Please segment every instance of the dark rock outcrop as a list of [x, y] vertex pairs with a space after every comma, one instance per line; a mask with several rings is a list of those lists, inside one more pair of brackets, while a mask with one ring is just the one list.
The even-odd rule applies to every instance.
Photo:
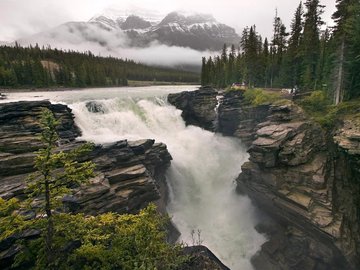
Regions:
[[228, 136], [235, 136], [241, 139], [245, 143], [251, 142], [254, 138], [254, 130], [257, 124], [263, 121], [264, 118], [268, 115], [269, 105], [263, 105], [256, 108], [255, 110], [253, 106], [244, 103], [244, 97], [242, 91], [231, 91], [224, 94], [223, 98], [218, 110], [218, 132]]
[[214, 124], [216, 120], [216, 115], [215, 108], [217, 104], [217, 98], [218, 93], [213, 88], [209, 87], [204, 87], [197, 91], [185, 92], [177, 93], [168, 95], [168, 102], [183, 111], [182, 116], [185, 121], [187, 125], [192, 125], [199, 126], [207, 130], [214, 131]]
[[189, 247], [185, 247], [183, 250], [183, 254], [189, 256], [190, 258], [188, 262], [181, 266], [178, 270], [191, 270], [195, 269], [210, 270], [229, 270], [229, 268], [224, 265], [207, 247], [203, 246], [191, 246]]
[[[160, 205], [164, 205], [165, 194], [161, 196], [160, 189], [164, 190], [165, 182], [165, 171], [170, 164], [171, 157], [165, 144], [157, 143], [153, 140], [128, 141], [124, 140], [115, 143], [103, 145], [96, 145], [91, 152], [82, 157], [83, 160], [92, 160], [96, 165], [95, 173], [96, 177], [90, 180], [90, 184], [79, 187], [73, 189], [73, 194], [63, 198], [67, 210], [73, 212], [82, 212], [95, 215], [110, 211], [120, 213], [133, 213], [144, 207], [150, 202], [156, 202]], [[42, 108], [49, 108], [60, 123], [58, 130], [60, 136], [59, 149], [67, 152], [85, 142], [74, 141], [80, 133], [73, 120], [73, 116], [70, 109], [64, 105], [54, 105], [47, 101], [37, 101], [35, 102], [21, 102], [0, 104], [0, 197], [7, 199], [14, 198], [22, 199], [26, 198], [26, 180], [29, 174], [34, 172], [34, 152], [43, 146], [40, 137], [41, 129], [39, 125], [40, 115]], [[18, 235], [0, 242], [0, 268], [4, 267], [10, 263], [18, 250], [13, 244], [17, 238], [28, 239], [29, 235]]]
[[[354, 260], [358, 255], [356, 250], [343, 249], [345, 244], [349, 242], [349, 235], [344, 235], [344, 228], [346, 221], [342, 212], [338, 209], [340, 205], [336, 195], [340, 191], [334, 187], [343, 180], [334, 178], [333, 158], [324, 132], [319, 125], [308, 119], [298, 106], [290, 103], [282, 106], [270, 106], [266, 117], [253, 130], [254, 139], [251, 143], [248, 151], [250, 155], [249, 161], [242, 166], [242, 172], [237, 179], [238, 189], [246, 193], [263, 209], [285, 225], [287, 231], [297, 232], [285, 238], [284, 242], [275, 249], [272, 240], [263, 246], [272, 246], [272, 254], [267, 254], [269, 258], [282, 263], [281, 269], [348, 269], [356, 268]], [[294, 249], [298, 247], [299, 256], [293, 257], [290, 262], [284, 260], [290, 257], [282, 255]], [[306, 262], [302, 261], [304, 257], [308, 258]], [[356, 237], [357, 232], [350, 237]]]
[[[165, 180], [161, 177], [170, 164], [171, 157], [167, 150], [166, 145], [150, 140], [128, 142], [127, 140], [105, 145], [98, 145], [83, 159], [93, 161], [96, 165], [96, 177], [91, 180], [91, 185], [79, 188], [72, 197], [64, 198], [72, 210], [80, 211], [90, 214], [97, 214], [109, 211], [120, 212], [135, 212], [151, 201], [158, 200], [160, 196], [156, 179], [160, 182]], [[41, 129], [39, 125], [40, 112], [42, 108], [49, 108], [60, 123], [58, 130], [61, 139], [59, 149], [66, 151], [72, 149], [83, 143], [74, 140], [81, 133], [74, 123], [70, 108], [64, 105], [52, 104], [47, 101], [38, 101], [34, 102], [21, 102], [1, 104], [0, 109], [1, 114], [0, 119], [1, 130], [0, 135], [0, 196], [6, 198], [16, 197], [20, 198], [24, 197], [25, 181], [29, 173], [33, 173], [34, 152], [43, 146], [40, 137]]]
[[[150, 202], [155, 202], [161, 212], [166, 213], [167, 188], [165, 173], [172, 159], [165, 144], [157, 143], [153, 140], [146, 139], [137, 141], [128, 141], [124, 140], [109, 144], [95, 146], [91, 152], [80, 158], [84, 161], [91, 160], [96, 164], [95, 177], [90, 180], [90, 184], [74, 188], [72, 194], [64, 197], [63, 200], [66, 210], [74, 213], [81, 212], [94, 215], [111, 211], [119, 213], [134, 213], [144, 207]], [[49, 108], [60, 123], [57, 130], [60, 137], [59, 150], [68, 151], [75, 148], [84, 143], [74, 139], [81, 134], [74, 122], [74, 118], [69, 108], [65, 105], [53, 104], [47, 101], [35, 101], [0, 104], [0, 197], [5, 199], [16, 198], [21, 199], [26, 198], [26, 180], [30, 173], [34, 173], [34, 166], [35, 151], [43, 147], [40, 137], [41, 128], [39, 122], [42, 108]], [[210, 250], [203, 246], [185, 247], [183, 253], [190, 256], [190, 260], [179, 269], [215, 269], [224, 270], [229, 269], [222, 264]], [[15, 255], [20, 251], [20, 247], [16, 244], [17, 239], [28, 240], [38, 238], [41, 232], [34, 230], [29, 230], [17, 235], [13, 235], [0, 242], [0, 268], [7, 269], [12, 263]], [[104, 113], [104, 108], [100, 102], [90, 101], [86, 105], [89, 111], [95, 113]], [[168, 241], [173, 244], [179, 236], [179, 231], [170, 223], [168, 229]], [[65, 252], [78, 247], [80, 243], [73, 241], [66, 248]], [[26, 217], [35, 217], [34, 211], [29, 211]]]
[[[232, 91], [224, 94], [218, 110], [218, 131], [226, 135], [237, 137], [248, 145], [250, 158], [242, 167], [242, 171], [237, 180], [237, 191], [247, 193], [259, 207], [275, 219], [278, 223], [269, 230], [263, 230], [271, 237], [253, 261], [257, 269], [355, 269], [359, 268], [360, 242], [360, 217], [359, 213], [360, 205], [360, 168], [360, 124], [353, 121], [345, 121], [343, 126], [337, 130], [335, 137], [329, 135], [316, 123], [307, 117], [300, 107], [289, 101], [285, 101], [280, 105], [269, 104], [254, 106], [245, 102], [242, 91]], [[169, 102], [183, 110], [183, 116], [193, 115], [194, 107], [199, 106], [194, 98], [200, 94], [196, 91], [192, 93], [180, 93], [181, 102]], [[211, 108], [212, 103], [207, 107], [201, 103], [202, 108]], [[197, 124], [203, 127], [204, 123]]]

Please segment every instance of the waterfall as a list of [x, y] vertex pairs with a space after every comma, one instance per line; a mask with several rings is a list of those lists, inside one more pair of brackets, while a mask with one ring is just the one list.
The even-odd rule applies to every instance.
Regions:
[[220, 105], [221, 105], [223, 99], [223, 95], [217, 95], [216, 97], [217, 103], [214, 109], [215, 113], [215, 120], [213, 121], [214, 131], [217, 132], [218, 130], [219, 117], [218, 113]]
[[[189, 245], [202, 243], [208, 247], [229, 267], [234, 270], [240, 270], [252, 269], [250, 259], [265, 241], [264, 236], [256, 232], [254, 228], [256, 224], [256, 212], [248, 198], [236, 194], [234, 180], [240, 171], [241, 165], [249, 158], [244, 147], [237, 140], [209, 132], [194, 126], [186, 126], [181, 117], [181, 112], [167, 103], [165, 97], [139, 98], [129, 97], [93, 101], [97, 104], [86, 105], [86, 101], [77, 102], [70, 105], [75, 115], [75, 121], [82, 131], [82, 139], [88, 140], [98, 143], [111, 142], [122, 139], [134, 140], [146, 138], [151, 138], [166, 143], [173, 158], [172, 164], [167, 173], [167, 178], [170, 189], [170, 201], [167, 207], [169, 213], [181, 233], [181, 240]], [[91, 106], [95, 106], [97, 112], [91, 112]]]

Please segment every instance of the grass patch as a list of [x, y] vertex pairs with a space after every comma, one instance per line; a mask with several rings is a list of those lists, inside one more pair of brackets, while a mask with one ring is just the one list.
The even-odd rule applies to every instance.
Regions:
[[262, 89], [249, 89], [244, 92], [244, 100], [249, 104], [256, 106], [260, 105], [269, 104], [277, 102], [279, 102], [284, 99], [283, 98], [280, 93], [265, 91]]
[[306, 112], [309, 115], [322, 126], [328, 129], [333, 128], [336, 122], [341, 119], [345, 118], [360, 118], [360, 111], [358, 111], [360, 107], [360, 99], [349, 101], [343, 102], [337, 105], [333, 105], [327, 97], [325, 93], [321, 91], [315, 91], [309, 96], [304, 98], [299, 104]]

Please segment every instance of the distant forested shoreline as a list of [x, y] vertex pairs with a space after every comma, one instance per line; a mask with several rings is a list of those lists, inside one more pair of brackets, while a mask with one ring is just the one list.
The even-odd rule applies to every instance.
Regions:
[[150, 81], [154, 82], [159, 81], [189, 83], [199, 83], [199, 74], [167, 68], [154, 67], [134, 62], [133, 60], [96, 56], [90, 52], [65, 51], [48, 47], [44, 47], [40, 48], [38, 45], [26, 47], [22, 47], [17, 44], [14, 46], [0, 46], [0, 87], [7, 88], [24, 88], [28, 87], [32, 88], [81, 87], [98, 87], [127, 86], [129, 80], [134, 81]]

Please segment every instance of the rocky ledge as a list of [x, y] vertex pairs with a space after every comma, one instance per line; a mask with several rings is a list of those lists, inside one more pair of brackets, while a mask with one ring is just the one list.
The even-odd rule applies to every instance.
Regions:
[[[216, 116], [212, 120], [218, 123], [216, 131], [239, 138], [248, 145], [250, 158], [242, 167], [242, 171], [237, 179], [237, 191], [245, 193], [264, 211], [275, 218], [276, 223], [260, 225], [258, 229], [270, 235], [270, 240], [264, 244], [259, 254], [253, 258], [253, 264], [258, 269], [358, 269], [360, 250], [360, 217], [359, 213], [360, 205], [359, 160], [360, 126], [351, 121], [346, 121], [339, 127], [334, 136], [328, 134], [316, 123], [307, 117], [300, 107], [289, 101], [285, 101], [280, 105], [269, 104], [254, 106], [246, 103], [241, 91], [233, 91], [224, 94]], [[168, 100], [179, 109], [184, 109], [182, 103], [202, 108], [201, 115], [211, 116], [215, 106], [193, 105], [199, 97], [204, 97], [204, 91], [196, 91], [189, 94], [180, 93]], [[193, 120], [184, 118], [188, 124], [197, 123]], [[191, 115], [199, 110], [190, 109]], [[211, 97], [218, 95], [210, 90]], [[191, 101], [183, 101], [188, 97]], [[186, 111], [183, 115], [190, 115]]]
[[[96, 164], [95, 177], [90, 180], [90, 184], [75, 188], [72, 195], [62, 198], [68, 211], [84, 213], [94, 215], [111, 211], [119, 213], [133, 213], [144, 207], [150, 202], [155, 202], [160, 212], [164, 212], [167, 198], [167, 186], [165, 176], [165, 171], [170, 165], [171, 157], [165, 144], [149, 139], [135, 141], [129, 141], [125, 140], [103, 145], [96, 145], [92, 151], [81, 159], [90, 160]], [[34, 172], [33, 164], [35, 156], [34, 152], [43, 146], [39, 136], [41, 131], [39, 120], [42, 108], [49, 108], [54, 114], [55, 118], [59, 121], [58, 132], [60, 138], [59, 143], [59, 149], [65, 151], [71, 150], [84, 143], [75, 139], [82, 134], [74, 122], [74, 116], [66, 105], [52, 104], [47, 101], [0, 103], [0, 197], [6, 199], [15, 198], [22, 199], [26, 197], [26, 180], [29, 174]], [[184, 254], [190, 256], [190, 261], [182, 265], [181, 269], [216, 269], [223, 270], [228, 269], [205, 247], [188, 247], [183, 250]], [[17, 238], [26, 239], [32, 239], [39, 236], [39, 232], [34, 230], [25, 232], [20, 235], [10, 237], [0, 243], [0, 269], [6, 269], [11, 265], [12, 261], [18, 250], [14, 243]], [[168, 242], [175, 242], [179, 235], [175, 227], [170, 226]], [[95, 103], [89, 103], [88, 109], [93, 113], [100, 112], [101, 107], [94, 107]]]
[[[123, 140], [115, 143], [103, 145], [96, 145], [92, 151], [85, 156], [83, 160], [91, 160], [96, 164], [95, 177], [91, 179], [90, 184], [74, 189], [73, 195], [65, 197], [64, 201], [71, 212], [82, 212], [93, 215], [111, 211], [121, 213], [133, 213], [144, 207], [150, 202], [156, 202], [160, 205], [164, 205], [165, 194], [160, 194], [160, 190], [165, 186], [165, 171], [170, 164], [171, 157], [167, 150], [166, 145], [162, 143], [156, 143], [152, 140], [130, 141]], [[41, 148], [39, 119], [42, 108], [49, 108], [59, 121], [58, 131], [60, 138], [60, 149], [66, 151], [76, 147], [84, 142], [74, 141], [81, 133], [74, 123], [74, 118], [68, 106], [58, 104], [54, 105], [47, 101], [36, 101], [32, 102], [21, 102], [0, 104], [0, 197], [7, 199], [15, 197], [21, 200], [26, 197], [26, 179], [33, 170], [35, 151]], [[12, 246], [6, 245], [0, 245], [0, 264], [13, 256]]]
[[[138, 210], [149, 202], [160, 199], [159, 186], [163, 180], [164, 172], [170, 164], [171, 157], [167, 150], [166, 145], [149, 140], [145, 140], [129, 142], [125, 140], [114, 143], [103, 145], [96, 145], [92, 151], [85, 156], [83, 160], [92, 160], [96, 165], [96, 177], [92, 179], [90, 185], [78, 188], [72, 197], [65, 198], [72, 210], [80, 211], [90, 214], [97, 214], [109, 211], [120, 212], [133, 212]], [[39, 116], [42, 108], [49, 108], [59, 121], [58, 131], [60, 138], [59, 149], [67, 151], [83, 143], [74, 140], [81, 133], [74, 123], [71, 111], [67, 106], [58, 104], [54, 105], [47, 101], [36, 101], [32, 102], [21, 102], [0, 104], [0, 123], [1, 127], [0, 138], [0, 196], [8, 199], [14, 197], [21, 198], [25, 196], [25, 181], [29, 173], [33, 173], [34, 152], [42, 147], [40, 136]]]
[[216, 112], [215, 109], [218, 102], [217, 97], [218, 93], [213, 89], [208, 87], [204, 87], [197, 91], [176, 93], [177, 94], [168, 94], [168, 101], [182, 111], [182, 116], [188, 125], [192, 125], [199, 126], [207, 130], [213, 131], [215, 127]]

